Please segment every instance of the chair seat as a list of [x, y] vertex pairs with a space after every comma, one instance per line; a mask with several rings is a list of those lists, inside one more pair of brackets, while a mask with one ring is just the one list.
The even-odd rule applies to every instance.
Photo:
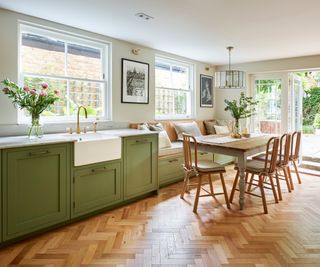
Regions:
[[[261, 153], [263, 154], [260, 154], [256, 156], [255, 155], [252, 159], [254, 160], [265, 161], [266, 153]], [[280, 156], [278, 153], [277, 160], [277, 164], [279, 164]], [[282, 162], [283, 162], [284, 158], [283, 154], [281, 157], [282, 158]]]
[[[201, 172], [226, 172], [225, 167], [210, 160], [199, 160], [197, 166], [198, 164], [198, 171]], [[193, 165], [195, 168], [194, 164], [193, 162]]]
[[[249, 160], [247, 161], [246, 172], [261, 173], [266, 171], [265, 168], [265, 163], [264, 161], [256, 160]], [[238, 167], [236, 164], [235, 169], [238, 169]]]

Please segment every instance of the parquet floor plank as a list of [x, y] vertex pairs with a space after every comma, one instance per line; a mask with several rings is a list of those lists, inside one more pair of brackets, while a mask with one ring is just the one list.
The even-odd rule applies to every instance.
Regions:
[[[102, 267], [162, 267], [284, 267], [309, 267], [320, 266], [320, 177], [306, 175], [302, 175], [303, 183], [296, 186], [293, 193], [283, 193], [283, 201], [275, 205], [271, 192], [267, 192], [269, 214], [263, 214], [261, 199], [247, 196], [245, 210], [240, 211], [236, 201], [231, 205], [232, 209], [228, 210], [224, 203], [223, 197], [211, 198], [200, 198], [197, 215], [192, 212], [194, 189], [181, 200], [179, 196], [182, 183], [178, 183], [161, 189], [159, 195], [150, 197], [125, 206], [61, 228], [4, 248], [0, 249], [0, 267]], [[226, 174], [227, 187], [230, 192], [234, 175], [233, 168], [229, 167]], [[218, 192], [221, 188], [218, 182], [214, 190]]]

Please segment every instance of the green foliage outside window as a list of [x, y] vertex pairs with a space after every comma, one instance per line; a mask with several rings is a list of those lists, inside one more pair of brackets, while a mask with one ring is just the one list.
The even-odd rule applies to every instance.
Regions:
[[319, 113], [315, 115], [315, 117], [313, 125], [315, 129], [320, 129], [320, 114]]
[[320, 113], [320, 87], [314, 87], [312, 88], [311, 88], [307, 91], [305, 91], [306, 95], [303, 100], [303, 125], [312, 125], [315, 119], [316, 115], [316, 114]]

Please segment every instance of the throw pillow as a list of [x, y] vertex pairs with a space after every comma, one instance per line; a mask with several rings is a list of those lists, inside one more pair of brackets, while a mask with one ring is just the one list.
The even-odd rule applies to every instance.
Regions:
[[217, 120], [217, 125], [223, 126], [227, 126], [229, 130], [229, 132], [232, 132], [233, 131], [233, 127], [234, 121], [232, 120]]
[[170, 147], [172, 146], [172, 144], [168, 136], [166, 131], [163, 131], [159, 132], [159, 149]]
[[226, 134], [230, 133], [229, 128], [226, 126], [222, 126], [216, 125], [214, 127], [217, 135], [218, 134]]
[[143, 123], [139, 125], [138, 126], [138, 130], [143, 130], [150, 131], [148, 123], [144, 122], [146, 123]]
[[181, 140], [183, 139], [182, 133], [191, 134], [189, 135], [198, 136], [202, 136], [201, 132], [196, 122], [194, 121], [190, 123], [176, 123], [175, 122], [174, 127], [178, 136], [178, 139]]
[[206, 127], [206, 131], [208, 135], [216, 134], [216, 132], [214, 126], [217, 125], [218, 125], [216, 121], [215, 120], [213, 121], [204, 121], [205, 127]]
[[158, 132], [163, 131], [165, 130], [161, 123], [156, 123], [158, 124], [152, 125], [150, 123], [149, 128], [152, 132], [153, 131], [160, 131]]
[[167, 133], [164, 129], [161, 123], [158, 123], [154, 125], [150, 124], [149, 127], [150, 130], [153, 131], [159, 132], [159, 140], [158, 138], [159, 145], [159, 149], [170, 147], [172, 146], [172, 144], [169, 138]]

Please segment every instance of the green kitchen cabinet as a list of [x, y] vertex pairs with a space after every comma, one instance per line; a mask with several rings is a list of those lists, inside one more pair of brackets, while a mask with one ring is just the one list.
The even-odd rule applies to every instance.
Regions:
[[122, 189], [121, 160], [106, 162], [105, 163], [93, 164], [75, 168], [73, 174], [72, 197], [73, 198], [72, 213], [72, 218], [82, 215], [107, 207], [122, 201]]
[[2, 155], [2, 151], [0, 149], [0, 242], [1, 244], [3, 240], [2, 237], [2, 229], [3, 225], [2, 220], [2, 192], [1, 194], [2, 190], [2, 163], [1, 159]]
[[159, 159], [159, 180], [160, 186], [162, 186], [182, 180], [183, 180], [184, 174], [183, 166], [184, 160], [183, 154], [179, 154], [177, 155], [176, 155], [165, 157]]
[[[169, 184], [183, 180], [184, 176], [183, 163], [184, 165], [184, 157], [183, 153], [182, 153], [174, 155], [160, 158], [159, 159], [159, 180], [160, 186], [164, 186]], [[199, 151], [198, 154], [198, 161], [205, 160], [213, 160], [213, 154], [209, 152], [205, 152]], [[194, 160], [194, 156], [193, 154], [193, 158]]]
[[123, 138], [123, 159], [124, 181], [124, 200], [128, 199], [133, 198], [146, 193], [157, 190], [159, 185], [158, 178], [158, 134], [151, 134], [153, 135], [148, 135], [127, 137]]
[[2, 167], [3, 165], [3, 237], [4, 241], [28, 234], [68, 220], [70, 219], [70, 144], [55, 144], [53, 145], [47, 145], [7, 149], [3, 150]]
[[228, 165], [234, 162], [235, 162], [235, 157], [227, 155], [221, 154], [214, 154], [214, 161], [219, 164], [224, 165]]
[[212, 161], [214, 160], [214, 156], [213, 153], [210, 152], [198, 151], [198, 161], [204, 160], [208, 160]]

